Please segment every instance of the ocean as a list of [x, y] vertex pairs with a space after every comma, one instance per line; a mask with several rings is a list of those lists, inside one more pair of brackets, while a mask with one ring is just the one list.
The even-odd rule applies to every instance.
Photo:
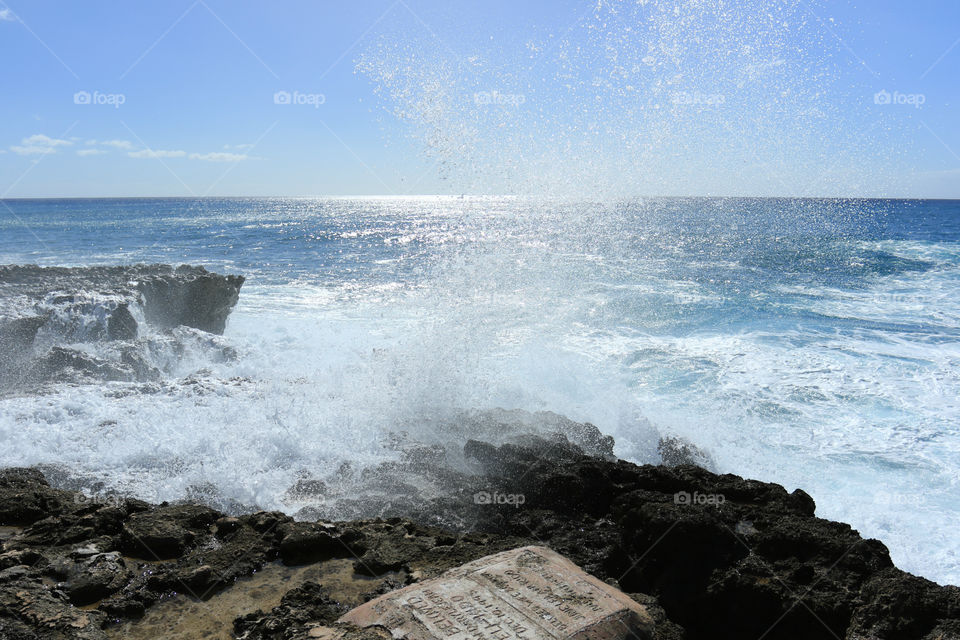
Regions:
[[[640, 463], [657, 463], [660, 436], [682, 437], [706, 452], [713, 469], [803, 489], [816, 500], [818, 516], [848, 522], [865, 536], [883, 540], [898, 567], [945, 584], [960, 582], [960, 201], [792, 199], [656, 199], [615, 202], [567, 202], [504, 197], [54, 199], [8, 200], [0, 203], [0, 264], [75, 266], [152, 263], [201, 265], [214, 272], [247, 277], [222, 338], [181, 342], [173, 348], [143, 347], [163, 377], [148, 383], [64, 381], [0, 395], [0, 466], [53, 465], [93, 491], [115, 491], [153, 501], [215, 496], [219, 504], [293, 511], [284, 492], [306, 471], [322, 479], [348, 463], [362, 469], [398, 455], [385, 443], [402, 431], [429, 442], [452, 437], [439, 426], [462, 412], [497, 408], [552, 412], [591, 423], [616, 439], [616, 455]], [[109, 347], [72, 334], [59, 337], [96, 355]]]

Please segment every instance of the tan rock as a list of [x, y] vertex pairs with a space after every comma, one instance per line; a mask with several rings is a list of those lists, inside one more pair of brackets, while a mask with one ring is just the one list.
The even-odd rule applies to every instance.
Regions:
[[387, 628], [396, 640], [642, 640], [651, 636], [655, 624], [647, 609], [620, 591], [589, 575], [564, 557], [545, 547], [529, 546], [485, 557], [447, 572], [436, 578], [384, 595], [345, 614], [340, 620], [363, 627], [380, 626]]

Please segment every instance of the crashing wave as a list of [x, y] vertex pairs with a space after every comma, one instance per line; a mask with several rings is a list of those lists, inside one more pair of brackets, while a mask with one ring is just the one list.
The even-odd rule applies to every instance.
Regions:
[[201, 267], [156, 265], [68, 268], [27, 265], [0, 265], [0, 393], [52, 382], [155, 381], [173, 370], [175, 362], [189, 349], [203, 349], [222, 359], [231, 357], [231, 349], [217, 336], [223, 333], [229, 315], [238, 300], [243, 276], [215, 274]]

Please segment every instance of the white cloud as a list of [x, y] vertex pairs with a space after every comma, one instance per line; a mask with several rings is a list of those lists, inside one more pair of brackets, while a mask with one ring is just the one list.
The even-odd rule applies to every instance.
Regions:
[[125, 140], [108, 140], [100, 142], [100, 145], [115, 148], [121, 150], [132, 150], [134, 145], [129, 141]]
[[16, 21], [17, 19], [13, 12], [8, 8], [2, 8], [0, 11], [0, 21]]
[[49, 153], [55, 153], [55, 150], [49, 147], [35, 146], [34, 145], [26, 146], [13, 145], [8, 148], [19, 155], [41, 155]]
[[69, 146], [73, 144], [71, 141], [51, 138], [48, 136], [41, 134], [35, 134], [35, 135], [22, 139], [22, 144], [29, 145], [36, 145], [56, 147], [59, 146]]
[[81, 157], [105, 154], [107, 153], [105, 150], [93, 148], [87, 149], [81, 149], [76, 151], [76, 154]]
[[15, 145], [8, 147], [14, 152], [21, 155], [39, 155], [52, 153], [56, 152], [57, 147], [70, 146], [73, 144], [71, 141], [51, 138], [42, 134], [36, 134], [22, 139], [20, 145]]
[[190, 159], [214, 162], [238, 162], [248, 158], [247, 154], [237, 154], [225, 152], [211, 152], [203, 154], [195, 153], [189, 155]]
[[128, 156], [132, 158], [177, 158], [184, 157], [187, 155], [185, 151], [179, 150], [158, 150], [145, 149], [141, 150], [128, 152]]
[[239, 144], [235, 145], [225, 144], [223, 148], [227, 150], [233, 149], [238, 150], [248, 150], [253, 148], [254, 144], [250, 143], [243, 144]]

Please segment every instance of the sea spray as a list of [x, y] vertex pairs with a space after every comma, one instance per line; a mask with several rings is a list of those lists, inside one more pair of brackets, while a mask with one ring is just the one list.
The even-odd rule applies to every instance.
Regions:
[[888, 192], [902, 146], [885, 145], [888, 123], [880, 113], [866, 118], [869, 74], [843, 89], [837, 80], [851, 77], [850, 67], [858, 64], [838, 42], [837, 28], [823, 3], [794, 0], [731, 2], [724, 0], [623, 1], [586, 3], [572, 8], [568, 30], [541, 32], [533, 28], [527, 41], [504, 38], [494, 29], [488, 42], [446, 42], [408, 16], [410, 24], [377, 37], [358, 59], [358, 69], [371, 80], [383, 106], [401, 122], [452, 193], [510, 193], [606, 202], [639, 196], [670, 195], [850, 195]]
[[939, 202], [748, 199], [648, 199], [601, 206], [500, 197], [428, 198], [109, 201], [119, 215], [103, 220], [101, 202], [21, 201], [10, 204], [21, 218], [46, 223], [71, 206], [70, 224], [44, 238], [53, 249], [30, 244], [25, 232], [4, 230], [6, 256], [30, 250], [38, 262], [83, 262], [86, 248], [70, 247], [78, 227], [98, 230], [96, 252], [129, 263], [157, 261], [163, 248], [128, 240], [156, 218], [184, 220], [176, 245], [184, 260], [248, 277], [221, 341], [235, 356], [224, 359], [202, 345], [168, 352], [170, 363], [157, 382], [65, 383], [0, 399], [0, 465], [41, 464], [95, 493], [106, 491], [156, 501], [191, 497], [234, 511], [266, 507], [317, 518], [343, 516], [338, 498], [312, 505], [288, 492], [295, 487], [327, 486], [346, 493], [369, 468], [403, 460], [417, 445], [454, 451], [475, 434], [458, 415], [499, 408], [550, 411], [593, 425], [616, 440], [615, 455], [639, 462], [657, 462], [660, 435], [680, 436], [702, 448], [718, 469], [804, 488], [816, 499], [820, 516], [845, 520], [889, 545], [897, 563], [939, 580], [955, 581], [952, 533], [958, 525], [955, 496], [960, 461], [953, 425], [960, 414], [955, 338], [960, 323], [956, 204]]
[[[659, 434], [682, 436], [707, 450], [720, 469], [803, 487], [815, 496], [822, 515], [847, 521], [890, 545], [897, 564], [941, 580], [956, 581], [957, 471], [957, 294], [956, 211], [948, 204], [846, 200], [651, 198], [657, 194], [849, 194], [878, 179], [873, 152], [861, 146], [851, 161], [849, 139], [878, 140], [858, 119], [857, 96], [833, 91], [838, 69], [853, 64], [823, 24], [828, 15], [817, 3], [646, 2], [585, 4], [568, 29], [509, 48], [441, 45], [406, 11], [381, 23], [410, 19], [402, 40], [373, 31], [358, 65], [429, 156], [452, 193], [514, 193], [523, 197], [10, 202], [18, 217], [46, 229], [43, 246], [12, 221], [0, 220], [4, 256], [21, 263], [188, 262], [249, 277], [223, 338], [239, 357], [219, 360], [201, 347], [178, 356], [157, 383], [68, 384], [2, 400], [0, 464], [50, 464], [87, 486], [159, 501], [195, 498], [234, 511], [262, 508], [301, 513], [292, 487], [356, 487], [365, 470], [402, 459], [412, 442], [454, 448], [472, 434], [455, 430], [461, 412], [507, 409], [546, 410], [591, 423], [616, 438], [616, 455], [640, 462], [656, 462]], [[305, 517], [341, 516], [332, 503], [320, 502]], [[89, 235], [94, 248], [77, 242], [79, 228]]]

